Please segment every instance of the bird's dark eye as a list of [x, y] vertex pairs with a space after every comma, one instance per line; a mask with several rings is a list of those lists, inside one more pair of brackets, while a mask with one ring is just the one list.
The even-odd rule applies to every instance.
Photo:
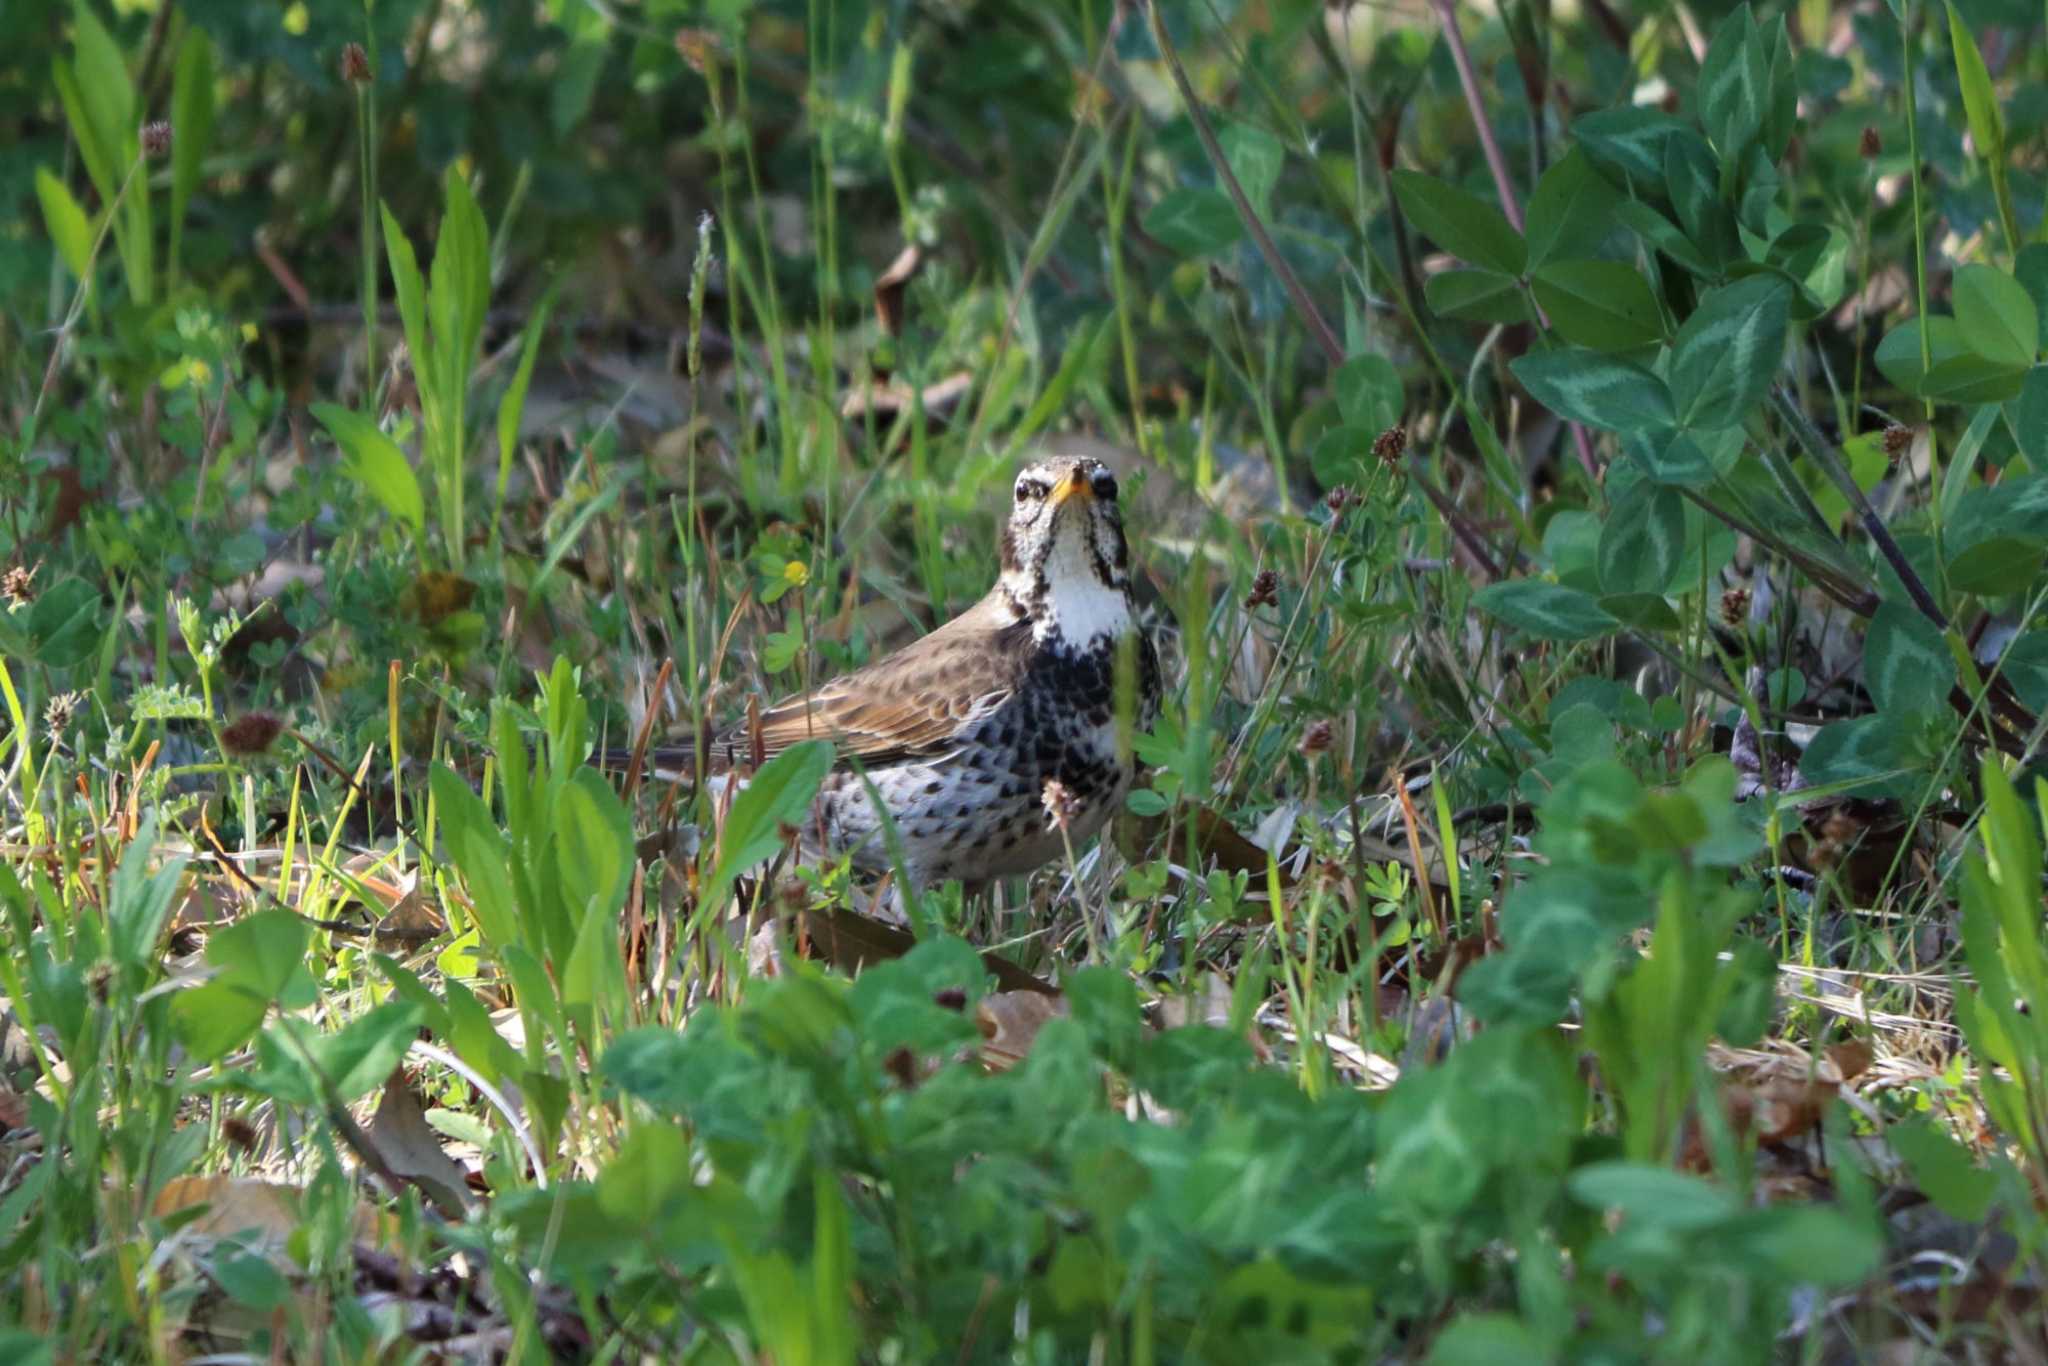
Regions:
[[1015, 498], [1019, 503], [1043, 500], [1046, 495], [1046, 486], [1040, 481], [1025, 479], [1018, 482], [1015, 489]]
[[1118, 486], [1115, 477], [1105, 470], [1096, 472], [1091, 480], [1093, 490], [1097, 497], [1104, 500], [1115, 500], [1118, 494]]

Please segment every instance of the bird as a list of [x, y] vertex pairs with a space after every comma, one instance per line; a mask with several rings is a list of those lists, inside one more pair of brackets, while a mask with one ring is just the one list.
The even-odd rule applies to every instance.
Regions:
[[[906, 879], [919, 889], [954, 879], [976, 888], [996, 879], [1030, 873], [1095, 835], [1122, 804], [1138, 776], [1131, 738], [1152, 728], [1160, 711], [1161, 675], [1158, 655], [1133, 601], [1130, 561], [1113, 470], [1095, 458], [1060, 455], [1027, 464], [1016, 476], [994, 584], [978, 603], [917, 641], [815, 689], [780, 701], [708, 744], [707, 786], [717, 798], [746, 764], [764, 762], [806, 738], [831, 740], [836, 755], [800, 831], [808, 854], [849, 855], [854, 868], [877, 875], [895, 866], [868, 784], [897, 830]], [[652, 749], [649, 768], [658, 778], [687, 779], [696, 771], [694, 745]]]

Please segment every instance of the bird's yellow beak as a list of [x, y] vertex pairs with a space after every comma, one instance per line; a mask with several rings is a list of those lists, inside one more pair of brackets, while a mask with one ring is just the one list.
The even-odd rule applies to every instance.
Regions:
[[1064, 503], [1070, 498], [1079, 497], [1088, 501], [1094, 501], [1094, 491], [1082, 468], [1076, 466], [1062, 482], [1054, 488], [1050, 496], [1050, 500], [1055, 507]]

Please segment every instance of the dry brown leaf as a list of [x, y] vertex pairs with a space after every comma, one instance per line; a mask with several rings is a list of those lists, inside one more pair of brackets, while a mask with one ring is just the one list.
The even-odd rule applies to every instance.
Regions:
[[879, 424], [891, 421], [900, 415], [914, 410], [920, 400], [925, 417], [934, 424], [944, 422], [973, 387], [974, 376], [962, 370], [915, 391], [902, 381], [870, 382], [849, 392], [839, 408], [841, 418], [854, 423], [871, 417]]
[[465, 1170], [445, 1153], [437, 1134], [426, 1121], [424, 1107], [398, 1070], [385, 1083], [378, 1108], [365, 1131], [388, 1170], [418, 1187], [447, 1217], [461, 1219], [471, 1202]]
[[[910, 931], [848, 911], [799, 911], [791, 925], [799, 950], [850, 974], [867, 965], [900, 957], [917, 943]], [[985, 951], [980, 958], [1003, 991], [1023, 991], [1058, 997], [1059, 990], [997, 954]]]
[[874, 295], [877, 317], [884, 332], [891, 337], [901, 336], [905, 292], [908, 284], [921, 268], [923, 257], [920, 248], [913, 244], [903, 249], [874, 284]]
[[[303, 1193], [299, 1187], [255, 1179], [218, 1175], [176, 1177], [165, 1185], [151, 1206], [151, 1215], [162, 1219], [202, 1205], [207, 1208], [179, 1231], [203, 1237], [226, 1238], [253, 1232], [262, 1240], [280, 1245], [301, 1225], [300, 1204]], [[358, 1206], [354, 1219], [357, 1238], [379, 1244], [396, 1231], [396, 1220], [381, 1216], [368, 1206]]]

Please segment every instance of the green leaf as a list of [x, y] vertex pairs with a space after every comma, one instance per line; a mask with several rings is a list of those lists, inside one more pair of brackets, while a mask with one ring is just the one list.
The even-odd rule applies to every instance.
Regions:
[[1572, 125], [1573, 136], [1595, 165], [1617, 182], [1634, 190], [1637, 195], [1662, 196], [1667, 140], [1687, 126], [1663, 110], [1631, 105], [1582, 115]]
[[49, 669], [67, 669], [79, 666], [91, 656], [99, 640], [102, 599], [100, 588], [86, 579], [74, 577], [58, 581], [40, 593], [27, 615], [28, 656]]
[[1542, 580], [1520, 579], [1491, 584], [1474, 595], [1473, 605], [1511, 626], [1539, 639], [1577, 641], [1605, 635], [1615, 630], [1616, 620], [1600, 607], [1592, 594]]
[[1392, 185], [1403, 212], [1418, 231], [1446, 251], [1471, 265], [1483, 267], [1511, 276], [1520, 276], [1528, 259], [1524, 242], [1498, 208], [1442, 181], [1415, 171], [1395, 170]]
[[89, 219], [62, 181], [40, 165], [35, 171], [35, 188], [42, 210], [46, 228], [61, 258], [74, 277], [83, 282], [87, 280], [91, 264], [94, 229]]
[[2014, 278], [1987, 265], [1969, 265], [1955, 272], [1952, 289], [1956, 320], [1964, 342], [1977, 355], [2002, 366], [2022, 368], [2033, 366], [2038, 347], [2039, 321], [2033, 299]]
[[1655, 209], [1639, 200], [1626, 200], [1617, 205], [1615, 212], [1620, 221], [1651, 247], [1693, 275], [1706, 279], [1719, 274], [1689, 237]]
[[1400, 423], [1404, 410], [1404, 391], [1399, 373], [1387, 357], [1366, 353], [1348, 358], [1333, 376], [1331, 386], [1345, 423], [1364, 429], [1368, 433], [1367, 444], [1381, 432]]
[[1648, 631], [1675, 631], [1682, 628], [1683, 623], [1669, 602], [1661, 593], [1634, 593], [1606, 594], [1597, 599], [1599, 607], [1625, 625]]
[[1685, 501], [1677, 491], [1640, 480], [1616, 499], [1603, 525], [1599, 550], [1599, 574], [1603, 589], [1610, 594], [1663, 594], [1678, 570], [1686, 541]]
[[2014, 689], [2028, 708], [2038, 714], [2048, 710], [2048, 630], [2035, 630], [2018, 636], [2008, 645], [1999, 665], [2000, 672], [2010, 679]]
[[522, 341], [521, 356], [512, 381], [500, 401], [496, 416], [496, 433], [499, 451], [497, 495], [502, 500], [540, 342], [544, 334], [554, 299], [554, 290], [550, 288], [528, 321]]
[[1760, 275], [1741, 280], [1711, 292], [1680, 329], [1673, 345], [1670, 367], [1672, 397], [1682, 426], [1711, 430], [1740, 425], [1765, 395], [1783, 360], [1789, 317], [1789, 286], [1776, 276]]
[[1957, 667], [1939, 629], [1918, 610], [1898, 602], [1883, 602], [1869, 622], [1864, 643], [1865, 684], [1881, 712], [1922, 711], [1943, 707], [1956, 679]]
[[1996, 1175], [1976, 1165], [1968, 1150], [1935, 1125], [1921, 1118], [1893, 1124], [1884, 1134], [1895, 1151], [1905, 1160], [1918, 1186], [1947, 1216], [1975, 1225], [1987, 1215], [1996, 1191]]
[[1710, 1228], [1734, 1217], [1744, 1208], [1733, 1192], [1698, 1177], [1647, 1164], [1617, 1161], [1591, 1163], [1572, 1172], [1566, 1183], [1571, 1196], [1583, 1204], [1599, 1210], [1618, 1210], [1629, 1222], [1668, 1232], [1683, 1232]]
[[1199, 256], [1217, 253], [1235, 244], [1244, 230], [1235, 208], [1223, 191], [1207, 187], [1187, 187], [1167, 193], [1144, 217], [1143, 226], [1146, 233], [1180, 256]]
[[334, 403], [315, 403], [310, 409], [343, 450], [346, 471], [391, 513], [417, 532], [424, 523], [424, 505], [416, 476], [400, 448], [368, 418]]
[[735, 878], [773, 855], [781, 846], [780, 826], [800, 822], [834, 761], [834, 747], [826, 740], [806, 740], [791, 746], [762, 766], [733, 799], [720, 835], [718, 860], [702, 899], [707, 905], [716, 901]]
[[1969, 128], [1978, 155], [1988, 163], [2003, 163], [2005, 155], [2005, 137], [2004, 126], [1989, 74], [1974, 35], [1951, 0], [1947, 8], [1953, 55]]
[[1770, 86], [1769, 55], [1756, 33], [1749, 6], [1745, 3], [1727, 15], [1718, 26], [1701, 67], [1697, 95], [1700, 115], [1722, 156], [1733, 160], [1762, 129]]
[[2035, 365], [2026, 372], [2018, 396], [2004, 409], [2008, 428], [2019, 451], [2036, 470], [2048, 468], [2048, 365]]
[[321, 1032], [309, 1021], [297, 1018], [281, 1019], [274, 1028], [281, 1034], [291, 1034], [297, 1046], [280, 1047], [276, 1054], [289, 1061], [294, 1072], [308, 1065], [323, 1084], [311, 1097], [349, 1104], [382, 1086], [403, 1059], [417, 1032], [424, 1013], [419, 1004], [392, 998], [365, 1013], [355, 1016], [335, 1032]]
[[1894, 719], [1881, 715], [1869, 715], [1831, 722], [1817, 732], [1801, 756], [1798, 769], [1811, 785], [1835, 787], [1863, 786], [1894, 775], [1904, 766], [1899, 743], [1899, 727]]
[[1727, 206], [1721, 199], [1721, 166], [1705, 140], [1688, 129], [1675, 134], [1666, 144], [1666, 191], [1680, 224], [1690, 241], [1707, 261], [1719, 267], [1740, 255], [1739, 244]]
[[1622, 198], [1576, 146], [1544, 172], [1529, 200], [1526, 218], [1526, 245], [1529, 269], [1536, 269], [1553, 259], [1591, 256], [1615, 229], [1615, 208]]
[[1533, 282], [1535, 296], [1554, 329], [1568, 341], [1600, 351], [1622, 351], [1660, 342], [1663, 324], [1657, 302], [1644, 278], [1631, 266], [1615, 261], [1556, 261], [1539, 268]]
[[2035, 242], [2023, 247], [2016, 255], [2014, 263], [2014, 276], [2035, 304], [2036, 314], [2042, 330], [2036, 344], [2042, 349], [2048, 350], [2048, 243]]
[[1510, 369], [1538, 402], [1560, 417], [1608, 430], [1635, 432], [1659, 430], [1676, 425], [1672, 395], [1661, 378], [1643, 367], [1619, 358], [1590, 351], [1561, 349], [1524, 355], [1512, 362]]
[[1932, 315], [1924, 319], [1931, 363], [1923, 368], [1920, 349], [1920, 319], [1909, 319], [1892, 330], [1878, 346], [1875, 357], [1879, 371], [1911, 396], [1942, 402], [1966, 403], [2003, 402], [2019, 395], [2028, 370], [1985, 359], [1970, 347], [1956, 318]]
[[241, 1046], [256, 1032], [272, 1002], [282, 997], [298, 977], [311, 986], [303, 965], [310, 928], [302, 918], [279, 908], [250, 915], [215, 933], [208, 941], [204, 959], [218, 971], [210, 981], [177, 993], [171, 1004], [173, 1026], [186, 1049], [202, 1060], [212, 1061]]
[[2048, 555], [2039, 542], [2013, 536], [1994, 535], [1975, 541], [1952, 552], [1945, 568], [1950, 587], [1957, 591], [1984, 596], [2000, 596], [2011, 593], [2028, 591]]
[[1482, 1313], [1468, 1311], [1462, 1314], [1438, 1335], [1426, 1359], [1426, 1366], [1490, 1366], [1503, 1362], [1535, 1363], [1549, 1360], [1551, 1356], [1529, 1327], [1512, 1314], [1496, 1312]]
[[1224, 127], [1219, 136], [1226, 162], [1255, 213], [1263, 219], [1270, 211], [1272, 194], [1284, 166], [1286, 149], [1280, 139], [1264, 129], [1251, 124], [1233, 121]]
[[387, 206], [380, 205], [383, 238], [406, 343], [412, 357], [416, 384], [419, 389], [423, 408], [432, 408], [442, 400], [438, 377], [428, 342], [424, 278], [418, 266], [414, 248]]
[[1379, 431], [1352, 424], [1344, 424], [1328, 430], [1319, 438], [1310, 458], [1310, 467], [1319, 487], [1326, 488], [1360, 483], [1369, 472], [1372, 444]]
[[1461, 320], [1494, 323], [1518, 323], [1532, 320], [1527, 299], [1516, 276], [1481, 268], [1451, 268], [1429, 276], [1425, 282], [1424, 298], [1431, 310], [1442, 316]]
[[181, 257], [184, 221], [189, 202], [200, 181], [204, 157], [210, 145], [215, 120], [215, 65], [213, 45], [205, 29], [194, 23], [186, 28], [174, 67], [171, 104], [173, 129], [169, 264], [173, 277], [178, 273]]

